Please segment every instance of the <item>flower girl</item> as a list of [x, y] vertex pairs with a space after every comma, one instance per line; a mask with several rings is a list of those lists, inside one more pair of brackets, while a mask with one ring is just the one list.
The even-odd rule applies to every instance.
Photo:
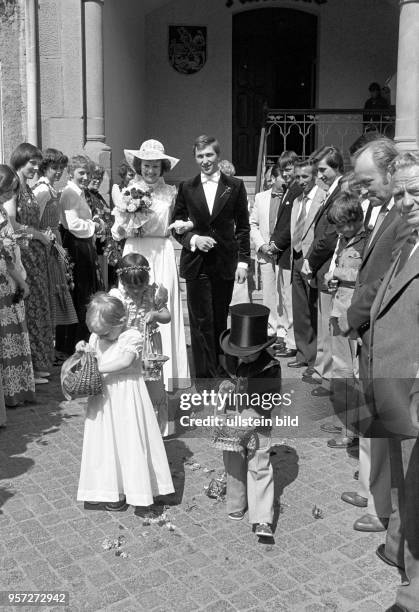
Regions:
[[[153, 497], [173, 493], [174, 489], [166, 454], [156, 418], [141, 372], [142, 333], [135, 329], [127, 329], [127, 320], [125, 306], [118, 298], [98, 292], [92, 299], [87, 310], [86, 323], [92, 333], [89, 342], [89, 349], [96, 352], [100, 372], [103, 376], [104, 387], [102, 395], [89, 397], [85, 423], [81, 469], [77, 500], [92, 502], [104, 502], [106, 510], [124, 510], [127, 504], [135, 506], [148, 506], [153, 504]], [[87, 344], [82, 342], [77, 345], [76, 350], [86, 349]]]
[[[120, 299], [126, 307], [128, 316], [127, 327], [136, 329], [142, 332], [146, 329], [159, 337], [158, 324], [170, 323], [171, 316], [167, 308], [167, 290], [161, 285], [149, 284], [150, 276], [150, 268], [148, 260], [138, 253], [130, 253], [121, 259], [117, 268], [117, 273], [119, 280], [119, 287], [111, 289], [110, 294]], [[148, 391], [157, 416], [162, 436], [167, 436], [174, 433], [174, 422], [168, 418], [168, 400], [164, 385], [163, 375], [158, 379], [149, 380], [145, 377]]]

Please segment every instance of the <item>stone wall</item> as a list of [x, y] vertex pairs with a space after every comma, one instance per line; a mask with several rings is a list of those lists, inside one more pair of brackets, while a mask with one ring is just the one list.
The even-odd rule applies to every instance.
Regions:
[[26, 127], [26, 92], [24, 44], [25, 37], [24, 26], [24, 2], [19, 0], [0, 0], [0, 85], [1, 89], [0, 128], [0, 162], [7, 162], [15, 146], [27, 138]]
[[148, 130], [145, 125], [145, 102], [147, 95], [145, 86], [144, 7], [143, 3], [136, 0], [120, 0], [116, 2], [105, 2], [103, 10], [104, 24], [104, 66], [105, 110], [105, 126], [106, 142], [112, 149], [113, 178], [117, 183], [119, 179], [117, 172], [118, 166], [123, 157], [123, 149], [138, 149]]
[[83, 102], [82, 32], [81, 0], [39, 0], [38, 22], [39, 26], [40, 115], [41, 119], [41, 143], [43, 148], [51, 146], [64, 151], [68, 156], [82, 151], [84, 143]]
[[[161, 139], [171, 154], [182, 159], [171, 175], [174, 180], [180, 180], [196, 172], [190, 145], [199, 133], [215, 133], [223, 145], [222, 156], [231, 159], [232, 152], [232, 20], [235, 13], [247, 10], [270, 8], [289, 8], [315, 13], [318, 17], [318, 48], [316, 105], [320, 108], [361, 108], [368, 96], [368, 84], [373, 81], [383, 82], [396, 71], [397, 58], [398, 16], [397, 6], [381, 0], [330, 0], [322, 5], [291, 0], [265, 0], [261, 2], [243, 4], [236, 2], [229, 9], [224, 1], [204, 0], [175, 0], [149, 13], [145, 23], [145, 51], [146, 77], [144, 94], [146, 135]], [[168, 60], [168, 25], [189, 25], [207, 26], [207, 63], [197, 74], [185, 75], [174, 71]]]

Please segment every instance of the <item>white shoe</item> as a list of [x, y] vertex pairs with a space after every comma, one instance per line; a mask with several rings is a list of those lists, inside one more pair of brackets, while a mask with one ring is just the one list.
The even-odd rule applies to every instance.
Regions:
[[46, 384], [48, 384], [50, 381], [48, 379], [39, 377], [41, 378], [35, 378], [35, 385]]
[[35, 372], [34, 373], [36, 378], [46, 378], [50, 376], [50, 373], [46, 371], [37, 371]]

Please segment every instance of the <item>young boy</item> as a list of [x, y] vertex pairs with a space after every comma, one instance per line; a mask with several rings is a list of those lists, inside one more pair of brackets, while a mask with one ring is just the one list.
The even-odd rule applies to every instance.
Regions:
[[[261, 304], [249, 304], [238, 304], [230, 308], [231, 320], [231, 329], [227, 329], [221, 334], [220, 343], [225, 355], [225, 368], [235, 383], [236, 392], [251, 398], [259, 396], [259, 401], [247, 403], [236, 398], [241, 418], [262, 420], [261, 424], [255, 428], [256, 450], [244, 448], [239, 452], [223, 451], [223, 457], [227, 479], [227, 510], [229, 518], [233, 520], [242, 520], [248, 507], [249, 513], [249, 522], [256, 526], [255, 532], [257, 536], [272, 537], [274, 491], [273, 470], [270, 462], [271, 426], [263, 421], [270, 418], [274, 404], [269, 401], [269, 394], [279, 393], [281, 386], [281, 370], [279, 362], [266, 350], [276, 339], [267, 336], [269, 309]], [[262, 406], [261, 397], [268, 398], [266, 409]]]

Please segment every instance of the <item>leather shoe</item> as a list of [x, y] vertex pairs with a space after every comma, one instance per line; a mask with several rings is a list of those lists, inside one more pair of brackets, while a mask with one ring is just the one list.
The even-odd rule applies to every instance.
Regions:
[[295, 361], [288, 362], [287, 365], [288, 367], [293, 368], [301, 368], [307, 366], [307, 363], [305, 362], [301, 362], [297, 360], [293, 360]]
[[311, 395], [315, 397], [328, 397], [332, 395], [330, 391], [324, 387], [320, 386], [312, 390]]
[[393, 561], [386, 555], [385, 550], [385, 544], [381, 544], [377, 547], [376, 552], [376, 554], [379, 558], [381, 560], [388, 565], [399, 569], [404, 572], [404, 567], [399, 566], [398, 564]]
[[232, 520], [237, 520], [235, 521], [242, 520], [245, 514], [245, 511], [238, 511], [230, 513], [229, 512], [228, 517]]
[[323, 382], [322, 381], [321, 379], [314, 378], [310, 376], [306, 376], [303, 374], [302, 378], [302, 382], [309, 384], [315, 385], [319, 385]]
[[274, 343], [273, 343], [272, 347], [275, 351], [279, 351], [283, 350], [286, 346], [284, 341], [283, 340], [279, 340]]
[[292, 349], [285, 347], [283, 349], [275, 352], [275, 357], [284, 357], [288, 358], [295, 357], [297, 353], [296, 349]]
[[345, 492], [341, 494], [341, 499], [346, 502], [355, 506], [360, 507], [367, 507], [368, 503], [368, 500], [362, 496], [355, 492]]
[[341, 433], [342, 429], [342, 427], [335, 425], [331, 422], [327, 422], [320, 425], [320, 430], [321, 430], [328, 433]]
[[409, 610], [407, 608], [403, 607], [396, 603], [391, 606], [392, 607], [387, 608], [385, 612], [409, 612]]
[[354, 530], [365, 532], [375, 532], [386, 531], [388, 523], [388, 519], [381, 519], [377, 517], [370, 514], [366, 514], [361, 517], [355, 521], [353, 526]]
[[355, 445], [354, 441], [352, 438], [346, 437], [340, 437], [342, 438], [328, 440], [326, 445], [330, 448], [337, 449], [346, 449], [351, 447]]

